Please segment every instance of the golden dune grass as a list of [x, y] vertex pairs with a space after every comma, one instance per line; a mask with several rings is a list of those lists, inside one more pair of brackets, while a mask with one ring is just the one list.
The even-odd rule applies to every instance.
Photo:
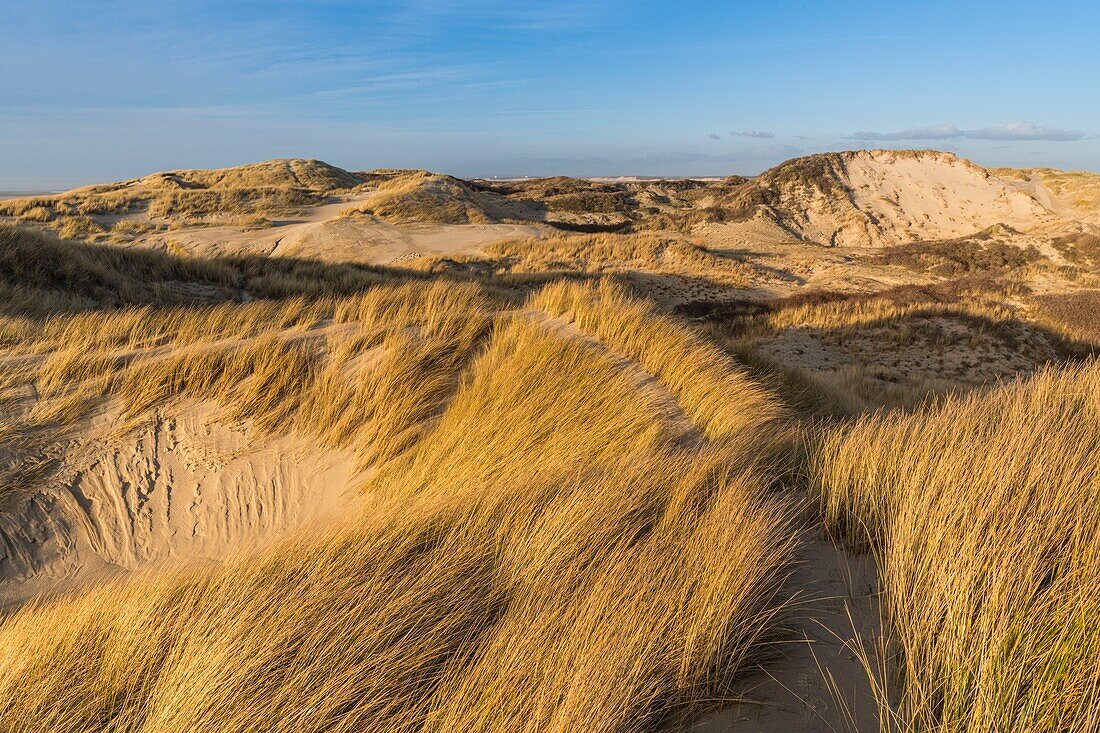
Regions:
[[[531, 300], [588, 335], [505, 309], [476, 284], [412, 282], [373, 286], [361, 293], [210, 306], [141, 306], [54, 315], [33, 332], [12, 331], [41, 394], [29, 413], [42, 423], [77, 424], [90, 410], [119, 408], [137, 420], [178, 400], [210, 400], [274, 433], [295, 432], [322, 445], [352, 449], [367, 467], [363, 511], [222, 566], [143, 575], [24, 609], [0, 625], [0, 731], [636, 731], [714, 707], [774, 633], [783, 601], [777, 593], [792, 552], [788, 507], [769, 491], [780, 407], [709, 344], [614, 288], [554, 288]], [[656, 404], [622, 369], [625, 356], [653, 374], [711, 440], [683, 444]]]
[[[0, 453], [30, 456], [98, 410], [117, 410], [135, 422], [189, 400], [210, 401], [272, 433], [294, 433], [322, 448], [351, 450], [365, 469], [361, 511], [217, 566], [142, 575], [25, 608], [0, 624], [0, 731], [608, 731], [645, 731], [716, 707], [775, 633], [784, 603], [780, 589], [794, 544], [789, 506], [773, 487], [796, 453], [780, 402], [708, 339], [610, 282], [549, 284], [518, 308], [487, 283], [434, 281], [372, 269], [297, 263], [212, 262], [29, 241], [0, 228], [0, 290], [9, 297], [1, 311]], [[882, 708], [888, 730], [973, 733], [1100, 730], [1100, 402], [1100, 371], [1094, 361], [905, 415], [882, 413], [810, 432], [805, 476], [833, 531], [878, 552], [890, 634], [900, 653], [900, 698]], [[960, 305], [878, 301], [797, 305], [737, 325], [751, 336], [805, 323], [838, 330], [935, 311], [1008, 322], [992, 300]], [[257, 300], [198, 306], [174, 296], [176, 282], [248, 292]], [[0, 488], [32, 486], [41, 469], [29, 463], [0, 475]], [[691, 441], [666, 416], [668, 398], [698, 433]], [[657, 388], [642, 390], [623, 364], [652, 377]]]
[[378, 184], [377, 192], [368, 200], [343, 212], [344, 216], [374, 216], [395, 224], [417, 223], [454, 224], [490, 223], [494, 221], [466, 184], [448, 176], [428, 173], [424, 171], [409, 171], [382, 178]]
[[552, 315], [566, 318], [616, 352], [635, 361], [665, 384], [691, 418], [711, 440], [743, 440], [746, 446], [754, 444], [761, 455], [768, 453], [764, 436], [779, 437], [776, 422], [779, 411], [778, 401], [748, 377], [731, 359], [694, 331], [658, 313], [651, 303], [630, 298], [621, 287], [605, 281], [595, 286], [559, 283], [548, 286], [532, 297], [531, 305]]
[[[360, 267], [327, 267], [313, 263], [272, 264], [248, 260], [210, 261], [169, 257], [158, 253], [66, 244], [40, 234], [0, 226], [0, 289], [7, 297], [0, 307], [0, 361], [4, 370], [2, 433], [19, 438], [18, 460], [29, 461], [35, 452], [79, 429], [83, 418], [126, 397], [136, 420], [144, 408], [174, 396], [236, 399], [254, 384], [273, 387], [281, 370], [308, 378], [286, 395], [299, 410], [311, 409], [313, 434], [332, 434], [357, 432], [363, 412], [344, 410], [355, 399], [369, 402], [391, 366], [395, 373], [433, 367], [439, 353], [462, 358], [480, 337], [459, 334], [465, 323], [481, 334], [488, 328], [490, 295], [480, 285], [409, 278]], [[290, 409], [279, 401], [250, 398], [240, 414], [272, 425], [271, 414]], [[378, 368], [360, 374], [354, 367], [359, 351], [376, 348], [386, 341], [371, 363]], [[215, 305], [183, 305], [201, 288], [226, 301]], [[250, 292], [271, 297], [242, 304], [228, 299], [233, 293]], [[5, 474], [0, 493], [15, 489], [15, 478]], [[381, 446], [389, 439], [380, 435], [371, 440]]]
[[825, 435], [813, 453], [809, 472], [830, 526], [858, 542], [869, 542], [880, 554], [884, 600], [901, 657], [901, 692], [896, 723], [904, 731], [1100, 731], [1100, 367], [1093, 363], [1064, 371], [1050, 370], [982, 395], [951, 399], [934, 410], [901, 417], [874, 415]]
[[692, 275], [730, 286], [747, 286], [752, 269], [734, 260], [714, 255], [680, 235], [649, 233], [632, 234], [577, 234], [510, 240], [491, 244], [482, 249], [491, 257], [503, 259], [510, 269], [520, 272], [543, 272], [548, 271], [597, 273], [633, 269], [656, 273]]
[[[454, 488], [449, 501], [403, 502], [315, 538], [300, 538], [263, 556], [207, 573], [141, 580], [22, 613], [1, 629], [0, 676], [4, 730], [327, 730], [637, 730], [674, 712], [709, 706], [772, 622], [766, 598], [785, 548], [772, 532], [777, 521], [751, 485], [666, 483], [652, 463], [639, 463], [618, 475], [555, 477], [554, 483]], [[717, 494], [702, 510], [670, 512], [664, 495], [677, 488], [683, 494]], [[640, 520], [662, 518], [662, 526], [648, 531]]]
[[[24, 345], [24, 352], [42, 356], [12, 371], [14, 383], [33, 384], [37, 400], [29, 411], [9, 413], [2, 422], [27, 432], [50, 428], [50, 440], [76, 427], [80, 419], [117, 401], [126, 415], [136, 419], [173, 398], [213, 400], [228, 406], [234, 417], [250, 419], [268, 432], [300, 431], [334, 447], [352, 447], [366, 464], [399, 451], [415, 436], [418, 424], [438, 410], [437, 400], [455, 388], [458, 372], [488, 333], [491, 322], [488, 300], [477, 286], [429, 283], [378, 287], [362, 295], [309, 301], [299, 298], [210, 307], [134, 308], [54, 317]], [[364, 352], [374, 357], [363, 363]]]
[[1018, 321], [1017, 314], [999, 298], [966, 293], [958, 301], [946, 302], [933, 297], [908, 301], [900, 301], [887, 297], [842, 299], [821, 303], [795, 304], [762, 314], [742, 318], [735, 328], [741, 338], [750, 338], [775, 334], [787, 328], [806, 327], [853, 335], [870, 324], [896, 322], [915, 317], [959, 317], [977, 319], [992, 325], [1006, 325]]
[[[144, 249], [63, 242], [47, 234], [0, 224], [0, 320], [30, 316], [39, 321], [59, 313], [74, 313], [139, 305], [167, 306], [219, 302], [232, 309], [236, 302], [250, 298], [280, 300], [301, 297], [314, 300], [328, 296], [345, 296], [358, 294], [384, 284], [427, 283], [429, 275], [411, 270], [354, 264], [331, 264], [309, 260], [255, 257], [205, 258], [178, 256]], [[476, 280], [452, 273], [440, 281]], [[496, 288], [496, 282], [483, 283], [487, 291]], [[506, 279], [500, 285], [513, 284]]]

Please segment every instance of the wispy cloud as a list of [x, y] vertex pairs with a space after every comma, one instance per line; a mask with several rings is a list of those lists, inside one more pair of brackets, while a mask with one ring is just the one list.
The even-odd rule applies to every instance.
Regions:
[[366, 76], [356, 79], [353, 85], [336, 88], [320, 90], [312, 93], [312, 96], [323, 98], [355, 96], [391, 91], [397, 92], [439, 84], [452, 84], [473, 75], [465, 67], [451, 67], [422, 69]]
[[1000, 141], [1041, 141], [1064, 142], [1080, 140], [1086, 137], [1085, 133], [1076, 129], [1035, 124], [1030, 122], [1007, 122], [995, 126], [972, 130], [963, 130], [950, 123], [924, 127], [917, 127], [895, 132], [875, 132], [863, 131], [848, 135], [847, 139], [871, 141], [940, 140], [954, 140], [958, 139]]
[[716, 133], [712, 132], [711, 132], [707, 134], [707, 139], [718, 141], [716, 140], [721, 140], [721, 136]]
[[532, 33], [570, 31], [586, 28], [599, 23], [607, 14], [607, 3], [594, 0], [564, 0], [541, 7], [536, 3], [519, 3], [508, 0], [404, 0], [394, 5], [384, 16], [387, 23], [407, 30], [415, 34], [424, 30], [426, 24], [449, 23], [457, 19], [476, 25], [487, 26], [507, 31]]
[[766, 131], [759, 131], [751, 129], [747, 129], [742, 131], [736, 131], [728, 133], [733, 137], [742, 137], [762, 139], [770, 139], [775, 137], [774, 133]]
[[1070, 141], [1079, 140], [1085, 137], [1085, 133], [1076, 129], [1039, 125], [1027, 122], [1010, 122], [976, 131], [969, 131], [966, 136], [975, 139], [993, 140], [1002, 141], [1035, 140], [1050, 141]]
[[[556, 2], [547, 7], [528, 6], [522, 3], [508, 3], [496, 11], [496, 17], [494, 21], [506, 28], [521, 31], [557, 31], [574, 30], [588, 26], [596, 22], [602, 15], [601, 4], [593, 2]], [[500, 15], [505, 15], [504, 20], [500, 19]]]

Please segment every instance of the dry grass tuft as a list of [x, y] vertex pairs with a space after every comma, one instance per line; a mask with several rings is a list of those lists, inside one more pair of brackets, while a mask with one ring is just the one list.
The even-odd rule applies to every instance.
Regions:
[[51, 221], [54, 215], [52, 211], [44, 206], [39, 205], [28, 208], [18, 215], [19, 220], [25, 222], [34, 222], [43, 223]]
[[59, 223], [57, 230], [59, 236], [64, 239], [85, 240], [94, 240], [105, 233], [105, 229], [90, 216], [79, 215], [81, 216], [68, 217]]
[[765, 446], [776, 437], [776, 420], [780, 414], [778, 404], [767, 392], [747, 378], [731, 360], [700, 336], [656, 312], [652, 304], [632, 299], [621, 288], [605, 281], [596, 286], [561, 283], [546, 287], [532, 299], [532, 305], [576, 323], [579, 328], [605, 343], [614, 351], [636, 361], [668, 387], [690, 418], [713, 440], [742, 442], [747, 453], [766, 454]]
[[983, 395], [951, 399], [933, 411], [901, 417], [877, 414], [825, 435], [813, 452], [809, 471], [829, 525], [852, 541], [871, 544], [879, 555], [888, 616], [901, 653], [902, 696], [898, 703], [899, 729], [950, 731], [1094, 731], [1100, 729], [1100, 463], [1100, 367], [1095, 363], [1062, 372], [1050, 370]]

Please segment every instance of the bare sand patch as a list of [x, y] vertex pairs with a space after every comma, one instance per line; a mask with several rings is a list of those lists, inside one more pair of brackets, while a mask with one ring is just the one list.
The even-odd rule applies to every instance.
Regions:
[[338, 452], [322, 451], [297, 436], [264, 437], [246, 421], [225, 421], [215, 404], [189, 403], [149, 415], [134, 429], [119, 433], [117, 418], [96, 418], [96, 425], [67, 446], [49, 480], [29, 493], [10, 497], [0, 514], [0, 600], [25, 594], [19, 582], [45, 575], [62, 586], [87, 571], [130, 570], [169, 560], [218, 559], [308, 523], [339, 517], [356, 505], [353, 458]]

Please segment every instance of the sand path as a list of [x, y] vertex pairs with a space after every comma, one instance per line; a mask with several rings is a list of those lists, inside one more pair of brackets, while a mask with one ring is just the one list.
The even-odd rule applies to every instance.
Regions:
[[794, 612], [787, 638], [778, 647], [777, 659], [767, 661], [741, 683], [736, 691], [745, 701], [708, 716], [683, 732], [689, 733], [870, 733], [880, 731], [878, 707], [859, 651], [862, 644], [873, 657], [871, 640], [880, 638], [880, 616], [877, 575], [874, 559], [868, 555], [853, 555], [829, 541], [813, 523], [804, 532], [796, 552], [796, 567], [787, 587]]

